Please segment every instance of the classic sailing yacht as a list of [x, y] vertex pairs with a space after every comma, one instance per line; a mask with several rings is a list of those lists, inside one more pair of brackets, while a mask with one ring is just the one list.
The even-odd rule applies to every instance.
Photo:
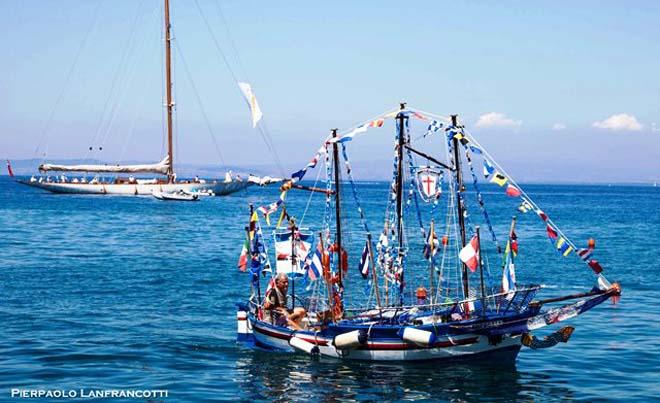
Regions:
[[[609, 300], [617, 301], [621, 293], [620, 285], [608, 281], [599, 262], [593, 258], [596, 241], [590, 240], [586, 248], [579, 248], [491, 156], [454, 115], [445, 117], [401, 106], [399, 110], [387, 112], [339, 135], [335, 129], [309, 163], [286, 181], [278, 201], [256, 209], [251, 206], [249, 223], [245, 229], [245, 240], [238, 267], [249, 275], [250, 297], [237, 306], [237, 340], [258, 348], [351, 360], [398, 361], [482, 359], [503, 362], [513, 362], [523, 346], [534, 349], [551, 347], [568, 340], [575, 329], [568, 325], [541, 339], [532, 334], [538, 330], [576, 317]], [[583, 292], [543, 296], [545, 285], [524, 283], [516, 275], [515, 257], [519, 254], [516, 224], [540, 225], [560, 259], [578, 258], [596, 277]], [[395, 120], [394, 155], [390, 185], [382, 187], [386, 208], [381, 234], [372, 233], [366, 216], [384, 212], [380, 209], [365, 210], [354, 180], [348, 150], [353, 138], [383, 124], [387, 120]], [[293, 188], [325, 194], [325, 208], [314, 216], [323, 217], [314, 231], [308, 227], [304, 233], [291, 218], [287, 227], [279, 226], [288, 215], [284, 196]], [[479, 183], [475, 162], [483, 162], [483, 177], [507, 198], [498, 207], [517, 215], [507, 227], [493, 225]], [[268, 238], [263, 234], [259, 213], [263, 214], [270, 227], [269, 215], [283, 210], [274, 230], [278, 263], [289, 256], [304, 267], [294, 270], [277, 265], [274, 272], [268, 256]], [[349, 230], [357, 250], [358, 265], [349, 264], [347, 251], [352, 241], [342, 237], [342, 227], [349, 222], [340, 200], [350, 198], [358, 213], [352, 215], [355, 225]], [[325, 165], [326, 187], [309, 187], [297, 183], [319, 163]], [[413, 121], [421, 121], [426, 131], [422, 136], [412, 137]], [[263, 277], [270, 275], [265, 297], [262, 293]], [[430, 143], [427, 148], [418, 147], [416, 141], [426, 138]], [[306, 287], [295, 287], [295, 281], [304, 275]], [[274, 280], [287, 276], [292, 287]], [[285, 239], [277, 236], [284, 230], [291, 234]], [[434, 156], [439, 148], [444, 149], [444, 157]], [[530, 261], [540, 252], [530, 250]], [[280, 244], [288, 240], [290, 246]]]
[[[56, 193], [140, 195], [151, 195], [155, 192], [162, 193], [172, 193], [180, 191], [189, 192], [204, 192], [219, 195], [225, 195], [239, 191], [255, 183], [263, 183], [254, 178], [242, 179], [226, 174], [223, 181], [208, 181], [197, 178], [193, 180], [185, 181], [177, 180], [173, 162], [173, 119], [172, 115], [174, 104], [172, 94], [171, 46], [170, 17], [169, 0], [164, 0], [165, 66], [166, 99], [167, 113], [167, 155], [162, 161], [153, 164], [135, 165], [70, 165], [42, 164], [37, 168], [43, 173], [58, 172], [62, 173], [73, 172], [80, 172], [94, 175], [91, 180], [77, 178], [70, 180], [63, 174], [52, 177], [38, 178], [33, 177], [29, 180], [18, 180], [21, 183]], [[127, 178], [117, 177], [109, 181], [100, 178], [98, 174], [102, 173], [115, 174], [130, 174]], [[134, 178], [132, 174], [144, 174], [145, 172], [164, 176], [159, 178], [145, 179]]]

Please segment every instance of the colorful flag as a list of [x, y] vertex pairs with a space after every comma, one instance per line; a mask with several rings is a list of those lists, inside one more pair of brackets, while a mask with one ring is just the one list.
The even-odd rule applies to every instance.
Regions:
[[517, 236], [515, 233], [515, 231], [512, 231], [510, 236], [511, 246], [511, 251], [512, 251], [514, 256], [517, 256], [518, 252], [518, 245]]
[[483, 173], [485, 178], [487, 178], [496, 171], [493, 165], [486, 159], [484, 159], [483, 164]]
[[538, 209], [537, 208], [536, 213], [544, 222], [546, 222], [548, 221], [548, 217], [542, 210]]
[[476, 234], [470, 241], [459, 253], [459, 257], [462, 262], [473, 272], [477, 269], [479, 262], [479, 242]]
[[247, 269], [247, 259], [248, 255], [249, 243], [247, 239], [245, 239], [241, 252], [237, 266], [239, 270], [245, 272]]
[[319, 278], [322, 271], [322, 249], [320, 241], [315, 251], [307, 265], [308, 267], [307, 273], [310, 279], [315, 280]]
[[503, 186], [507, 183], [508, 179], [502, 174], [500, 172], [496, 172], [490, 180], [490, 182], [498, 184], [499, 186]]
[[483, 153], [481, 149], [475, 146], [470, 145], [469, 148], [474, 154], [478, 155], [482, 155]]
[[14, 174], [12, 169], [11, 164], [9, 160], [7, 160], [7, 167], [8, 173], [10, 177], [14, 177]]
[[521, 191], [513, 185], [509, 184], [507, 187], [506, 191], [506, 195], [510, 197], [517, 197], [521, 196]]
[[510, 292], [513, 294], [507, 295], [507, 299], [513, 298], [514, 294], [512, 292], [516, 290], [515, 266], [512, 258], [511, 260], [511, 255], [507, 255], [503, 271], [502, 280], [502, 288], [503, 292], [508, 293]]
[[524, 198], [521, 204], [518, 208], [518, 210], [522, 213], [526, 213], [531, 210], [533, 209], [533, 207], [529, 201], [525, 199]]
[[365, 280], [369, 275], [369, 266], [370, 262], [369, 257], [369, 241], [367, 240], [360, 259], [359, 266], [360, 273]]
[[366, 132], [370, 124], [366, 124], [356, 128], [350, 132], [342, 136], [329, 138], [326, 143], [328, 144], [339, 143], [343, 143], [351, 141], [355, 135]]
[[249, 241], [253, 240], [257, 224], [258, 218], [257, 211], [253, 211], [253, 212], [250, 218], [249, 227], [249, 234], [248, 232], [249, 237]]
[[559, 238], [556, 243], [556, 248], [563, 256], [567, 256], [573, 251], [573, 247], [562, 237], [559, 237]]
[[255, 127], [263, 115], [258, 104], [256, 97], [249, 83], [239, 82], [238, 84], [249, 106], [251, 111], [253, 127]]
[[589, 267], [597, 274], [601, 273], [603, 270], [602, 266], [600, 265], [598, 261], [594, 260], [590, 260], [588, 263]]
[[554, 229], [548, 224], [546, 227], [547, 234], [550, 239], [554, 242], [557, 239], [558, 235], [557, 231]]
[[443, 126], [443, 124], [442, 123], [437, 121], [438, 120], [433, 120], [429, 125], [427, 129], [427, 131], [425, 135], [426, 136], [430, 134], [434, 133], [441, 129]]
[[593, 248], [579, 248], [576, 252], [582, 261], [583, 260], [584, 262], [588, 262], [591, 258], [593, 254]]
[[439, 244], [437, 236], [434, 230], [433, 225], [431, 225], [431, 228], [427, 237], [424, 248], [424, 258], [429, 259], [436, 254], [439, 247]]
[[369, 127], [382, 127], [384, 123], [384, 119], [378, 119], [373, 121], [368, 124]]

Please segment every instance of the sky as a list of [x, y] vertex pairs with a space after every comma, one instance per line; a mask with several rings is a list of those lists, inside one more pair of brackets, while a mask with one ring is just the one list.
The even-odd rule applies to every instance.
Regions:
[[[176, 113], [176, 163], [260, 166], [280, 174], [304, 166], [332, 128], [347, 129], [405, 102], [412, 107], [442, 115], [456, 114], [485, 147], [519, 181], [556, 182], [660, 182], [660, 2], [556, 1], [351, 2], [171, 0]], [[94, 158], [106, 161], [159, 161], [165, 153], [163, 135], [162, 0], [61, 0], [54, 2], [31, 0], [1, 0], [0, 11], [0, 157], [12, 159], [46, 158], [50, 160]], [[362, 178], [388, 178], [394, 131], [388, 124], [351, 144], [352, 159], [366, 171]], [[264, 113], [263, 132], [252, 128], [248, 109], [236, 81], [250, 82]]]

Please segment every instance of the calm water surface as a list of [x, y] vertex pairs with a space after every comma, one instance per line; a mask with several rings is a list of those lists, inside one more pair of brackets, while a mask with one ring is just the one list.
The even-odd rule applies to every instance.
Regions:
[[[10, 388], [87, 389], [142, 388], [170, 390], [166, 401], [268, 401], [313, 400], [330, 401], [435, 400], [448, 401], [505, 400], [652, 400], [660, 398], [660, 321], [657, 286], [660, 276], [657, 263], [660, 234], [660, 189], [649, 187], [559, 186], [531, 185], [525, 188], [570, 237], [580, 244], [590, 237], [597, 238], [597, 259], [602, 262], [610, 279], [620, 281], [624, 294], [619, 304], [606, 303], [570, 323], [577, 328], [570, 342], [541, 352], [523, 349], [514, 367], [490, 365], [376, 364], [322, 360], [314, 362], [304, 356], [254, 352], [235, 344], [235, 303], [246, 296], [249, 280], [235, 269], [246, 218], [246, 201], [264, 205], [276, 199], [277, 189], [252, 188], [246, 193], [194, 203], [168, 203], [149, 198], [55, 195], [18, 185], [0, 177], [0, 248], [2, 255], [0, 262], [0, 401], [8, 401]], [[520, 217], [520, 252], [518, 280], [556, 285], [543, 292], [547, 296], [590, 289], [595, 277], [576, 259], [557, 256], [545, 238], [543, 225], [530, 214]], [[486, 197], [498, 234], [504, 234], [516, 203], [489, 187]], [[379, 228], [386, 184], [361, 184], [360, 192], [373, 229]], [[289, 194], [290, 210], [301, 218], [309, 194]], [[322, 214], [323, 200], [314, 199], [304, 222], [313, 225]], [[347, 234], [349, 244], [358, 245], [364, 242], [356, 230]], [[363, 288], [352, 268], [355, 288]], [[353, 252], [350, 267], [358, 254]]]

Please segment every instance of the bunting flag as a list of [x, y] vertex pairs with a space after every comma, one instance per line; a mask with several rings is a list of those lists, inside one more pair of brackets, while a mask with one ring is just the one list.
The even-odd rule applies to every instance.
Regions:
[[276, 229], [280, 227], [283, 220], [285, 219], [288, 221], [290, 218], [286, 210], [286, 207], [282, 207], [282, 212], [280, 216], [276, 225]]
[[364, 249], [363, 249], [359, 263], [359, 269], [360, 273], [364, 279], [368, 278], [369, 274], [370, 265], [369, 254], [369, 242], [367, 239]]
[[556, 230], [555, 230], [548, 224], [546, 227], [547, 234], [550, 239], [550, 240], [554, 242], [558, 238], [558, 234]]
[[513, 185], [509, 184], [508, 186], [507, 184], [506, 194], [507, 196], [512, 197], [517, 197], [521, 196], [521, 191]]
[[580, 259], [584, 261], [584, 262], [588, 262], [591, 258], [593, 254], [593, 248], [581, 248], [576, 251], [576, 252]]
[[503, 186], [507, 183], [508, 179], [502, 174], [498, 171], [499, 172], [496, 172], [490, 180], [490, 182], [495, 183], [501, 187]]
[[602, 267], [597, 260], [590, 260], [588, 263], [589, 267], [597, 274], [599, 274], [603, 271]]
[[573, 247], [567, 242], [565, 238], [561, 237], [560, 236], [556, 243], [556, 248], [563, 256], [567, 256], [573, 251]]
[[482, 155], [483, 153], [481, 149], [475, 146], [471, 145], [469, 147], [470, 151], [471, 151], [476, 155]]
[[531, 203], [527, 200], [523, 198], [523, 200], [521, 204], [518, 208], [518, 212], [519, 211], [522, 213], [526, 213], [531, 210], [533, 209], [533, 207]]
[[267, 206], [260, 206], [257, 210], [263, 214], [268, 226], [270, 226], [270, 215], [278, 210], [279, 206], [284, 202], [286, 195], [287, 191], [282, 191], [279, 198], [276, 202], [271, 203]]
[[377, 126], [378, 121], [374, 121], [369, 123], [362, 125], [356, 128], [350, 132], [341, 136], [333, 137], [326, 141], [327, 144], [339, 143], [342, 144], [351, 141], [357, 134], [366, 132], [369, 127], [379, 127], [383, 125]]
[[14, 173], [12, 169], [10, 160], [7, 160], [7, 168], [8, 174], [10, 177], [14, 177]]
[[459, 141], [463, 146], [466, 146], [469, 142], [468, 140], [462, 132], [459, 131], [455, 132], [451, 132], [454, 133], [452, 137]]
[[384, 124], [384, 119], [377, 119], [367, 124], [369, 128], [370, 127], [382, 127]]
[[469, 268], [471, 272], [475, 272], [479, 264], [479, 242], [476, 234], [465, 247], [463, 247], [459, 253], [459, 257], [462, 262]]
[[249, 83], [239, 82], [238, 85], [244, 96], [247, 102], [251, 112], [252, 118], [253, 128], [257, 126], [257, 124], [261, 119], [263, 115], [259, 106], [255, 95]]
[[412, 112], [411, 116], [414, 118], [419, 119], [417, 120], [429, 121], [430, 119], [421, 113], [414, 111], [416, 112]]
[[315, 168], [322, 154], [324, 154], [326, 151], [325, 147], [321, 147], [307, 165], [302, 169], [291, 174], [291, 179], [297, 179], [297, 181], [301, 181], [305, 175], [308, 169], [312, 168], [311, 169]]
[[434, 133], [440, 130], [443, 126], [443, 124], [442, 123], [437, 121], [438, 120], [433, 120], [429, 126], [428, 126], [426, 134], [424, 136]]
[[245, 239], [242, 248], [237, 267], [240, 271], [245, 272], [247, 269], [247, 259], [248, 255], [249, 243], [247, 239]]
[[485, 178], [487, 178], [496, 171], [493, 165], [486, 159], [484, 159], [483, 162], [483, 173]]
[[545, 222], [547, 222], [548, 221], [548, 217], [542, 210], [538, 209], [535, 211], [538, 216]]

